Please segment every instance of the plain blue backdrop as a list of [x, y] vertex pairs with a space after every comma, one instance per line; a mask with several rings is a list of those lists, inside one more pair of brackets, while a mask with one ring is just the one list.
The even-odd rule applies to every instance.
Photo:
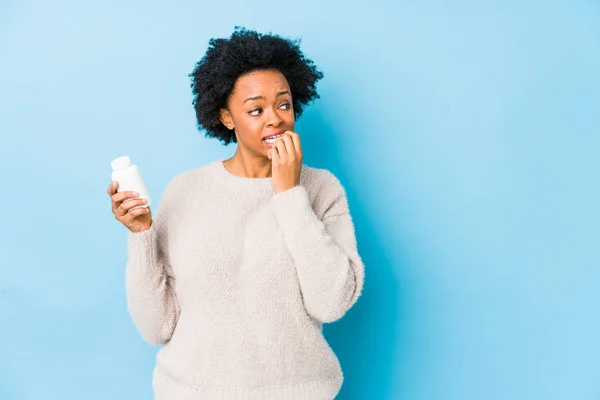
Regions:
[[168, 181], [178, 173], [230, 155], [235, 149], [207, 139], [196, 130], [188, 74], [202, 56], [211, 37], [228, 37], [236, 25], [302, 39], [302, 49], [326, 74], [319, 86], [321, 96], [298, 122], [297, 130], [302, 136], [306, 164], [333, 171], [347, 189], [367, 278], [363, 297], [343, 320], [325, 327], [326, 335], [341, 361], [346, 377], [339, 399], [450, 400], [600, 400], [600, 4], [596, 1], [337, 1], [309, 0], [300, 2], [82, 1], [0, 1], [0, 169], [2, 221], [0, 235], [0, 400], [150, 400], [155, 349], [141, 340], [127, 314], [124, 293], [125, 229], [113, 219], [106, 190], [110, 180], [110, 160], [127, 153], [140, 167], [154, 199], [158, 201]]

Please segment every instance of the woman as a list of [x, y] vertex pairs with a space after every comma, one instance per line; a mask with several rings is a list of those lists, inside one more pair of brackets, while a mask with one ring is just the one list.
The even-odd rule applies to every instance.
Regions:
[[126, 277], [128, 309], [139, 332], [151, 344], [164, 344], [158, 352], [152, 381], [156, 400], [200, 399], [333, 399], [339, 392], [343, 379], [339, 361], [322, 335], [322, 324], [339, 320], [356, 301], [362, 291], [364, 268], [357, 250], [354, 229], [343, 187], [330, 171], [303, 166], [300, 136], [294, 132], [295, 121], [307, 104], [319, 97], [314, 85], [324, 75], [302, 54], [296, 42], [273, 35], [237, 28], [229, 39], [211, 39], [208, 51], [190, 75], [198, 126], [225, 144], [238, 143], [234, 156], [179, 174], [167, 185], [154, 220], [149, 208], [139, 208], [145, 200], [135, 199], [138, 193], [118, 192], [118, 181], [109, 186], [114, 217], [129, 229]]

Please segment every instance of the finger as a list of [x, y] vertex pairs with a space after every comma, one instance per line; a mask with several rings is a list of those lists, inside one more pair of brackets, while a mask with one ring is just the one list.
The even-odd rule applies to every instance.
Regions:
[[281, 157], [275, 143], [273, 145], [270, 150], [270, 154], [272, 165], [273, 166], [277, 166], [280, 164], [281, 158]]
[[135, 198], [139, 196], [139, 193], [131, 191], [124, 191], [114, 194], [112, 197], [113, 209], [115, 209], [119, 207], [122, 202], [126, 200]]
[[295, 133], [296, 132], [291, 132], [290, 135], [294, 144], [297, 154], [302, 155], [302, 150], [300, 138], [299, 134]]
[[139, 216], [145, 214], [149, 213], [150, 211], [148, 207], [144, 207], [142, 208], [137, 208], [129, 211], [128, 214], [130, 216], [134, 219]]
[[111, 197], [115, 194], [117, 193], [118, 187], [118, 182], [114, 181], [109, 185], [107, 192]]
[[118, 217], [121, 217], [125, 215], [128, 211], [134, 207], [139, 206], [145, 205], [145, 204], [142, 199], [136, 199], [134, 200], [127, 200], [119, 203], [119, 205], [113, 209], [113, 213]]
[[283, 138], [279, 138], [274, 144], [273, 148], [275, 151], [275, 157], [277, 157], [279, 161], [282, 161], [287, 158], [286, 156], [287, 151], [286, 150], [285, 144], [282, 139]]
[[142, 215], [146, 214], [150, 212], [149, 208], [146, 207], [142, 208], [138, 208], [130, 211], [118, 219], [127, 227], [132, 227], [135, 222], [136, 218]]
[[292, 136], [289, 134], [284, 134], [281, 138], [284, 144], [287, 155], [288, 160], [295, 160], [296, 156], [296, 150], [293, 141]]
[[147, 200], [143, 199], [138, 199], [136, 200], [120, 202], [122, 203], [117, 207], [117, 211], [120, 215], [124, 215], [132, 209], [132, 208], [147, 204]]

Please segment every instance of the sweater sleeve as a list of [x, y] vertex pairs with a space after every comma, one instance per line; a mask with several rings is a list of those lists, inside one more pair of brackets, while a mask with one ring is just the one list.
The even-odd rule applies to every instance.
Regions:
[[273, 200], [276, 217], [284, 235], [284, 239], [295, 263], [305, 306], [309, 315], [322, 322], [332, 322], [341, 318], [356, 302], [362, 290], [364, 277], [364, 266], [358, 253], [353, 222], [348, 207], [346, 196], [343, 188], [339, 185], [337, 194], [322, 218], [318, 218], [313, 209], [305, 187], [299, 186], [274, 195]]
[[175, 292], [175, 279], [169, 262], [167, 241], [169, 201], [173, 194], [173, 187], [172, 183], [166, 189], [151, 226], [148, 230], [136, 233], [128, 232], [128, 260], [126, 268], [126, 289], [128, 310], [136, 327], [144, 339], [151, 344], [156, 345], [169, 341], [177, 322], [180, 311], [179, 305]]

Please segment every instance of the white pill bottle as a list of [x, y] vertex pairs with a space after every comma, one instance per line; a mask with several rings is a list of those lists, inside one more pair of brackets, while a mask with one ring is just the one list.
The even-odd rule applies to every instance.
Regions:
[[127, 156], [123, 156], [112, 160], [111, 165], [113, 171], [111, 175], [112, 181], [117, 181], [119, 184], [117, 192], [130, 191], [134, 191], [138, 193], [138, 198], [146, 199], [147, 203], [139, 207], [148, 207], [151, 203], [151, 199], [143, 180], [138, 167], [131, 163], [131, 158]]

